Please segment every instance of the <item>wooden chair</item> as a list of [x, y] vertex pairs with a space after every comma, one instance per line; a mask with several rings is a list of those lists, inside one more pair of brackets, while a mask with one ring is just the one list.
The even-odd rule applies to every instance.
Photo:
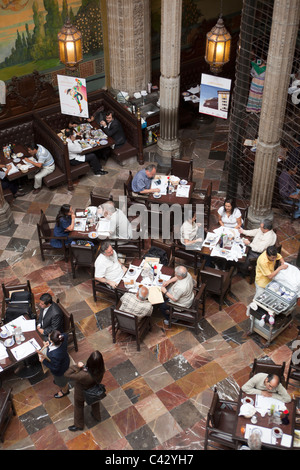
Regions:
[[114, 196], [110, 195], [108, 197], [104, 197], [93, 193], [93, 191], [91, 191], [90, 194], [90, 205], [98, 207], [100, 205], [108, 201], [108, 200], [112, 201]]
[[272, 207], [278, 208], [288, 215], [289, 216], [291, 221], [295, 220], [294, 219], [294, 212], [296, 211], [297, 207], [297, 206], [293, 199], [290, 199], [290, 204], [284, 201], [279, 191], [279, 174], [277, 174], [274, 184], [273, 198], [272, 201]]
[[[204, 206], [204, 226], [207, 231], [209, 231], [210, 221], [211, 209], [212, 187], [212, 182], [210, 182], [207, 187], [206, 189], [194, 190], [194, 194], [191, 200], [191, 202], [193, 209], [193, 213], [196, 209], [196, 205], [199, 204], [203, 204]], [[201, 196], [201, 198], [198, 197]]]
[[[3, 294], [2, 305], [1, 319], [5, 321], [6, 313], [14, 317], [14, 310], [15, 312], [15, 318], [26, 313], [33, 319], [37, 318], [36, 317], [36, 311], [34, 295], [32, 292], [31, 287], [30, 281], [27, 280], [27, 282], [23, 284], [14, 285], [6, 286], [3, 282], [2, 287]], [[10, 308], [11, 312], [8, 312]], [[11, 321], [8, 318], [7, 321]]]
[[193, 181], [193, 160], [184, 160], [173, 157], [171, 157], [171, 168], [169, 174], [180, 178], [190, 182]]
[[130, 313], [124, 312], [120, 310], [111, 307], [111, 317], [112, 329], [113, 343], [116, 343], [117, 332], [120, 331], [133, 335], [136, 339], [137, 351], [140, 351], [140, 347], [141, 341], [143, 337], [151, 328], [150, 317], [148, 316], [138, 319], [138, 317]]
[[223, 271], [213, 268], [205, 267], [205, 261], [203, 261], [199, 270], [198, 274], [198, 278], [197, 282], [201, 281], [201, 282], [206, 284], [206, 288], [207, 292], [215, 295], [219, 297], [219, 310], [222, 310], [222, 306], [226, 295], [230, 292], [234, 266], [231, 267], [229, 271]]
[[275, 374], [276, 376], [277, 374], [280, 379], [280, 383], [285, 387], [286, 387], [286, 383], [284, 375], [286, 363], [284, 361], [281, 365], [273, 363], [270, 359], [269, 361], [262, 360], [258, 360], [254, 358], [252, 369], [250, 373], [249, 378], [251, 378], [255, 375], [259, 373]]
[[0, 439], [2, 443], [4, 442], [4, 438], [5, 432], [10, 421], [13, 415], [16, 415], [16, 413], [12, 398], [12, 388], [11, 388], [7, 391], [2, 388], [0, 390]]
[[77, 277], [76, 276], [76, 268], [81, 267], [89, 268], [93, 274], [95, 260], [96, 246], [87, 246], [74, 244], [70, 244], [70, 261], [72, 270], [73, 278]]
[[123, 254], [127, 257], [128, 255], [131, 259], [132, 258], [136, 257], [141, 258], [142, 245], [142, 241], [140, 237], [136, 238], [138, 239], [130, 239], [126, 240], [120, 239], [115, 239], [111, 238], [111, 243], [115, 251], [119, 254]]
[[187, 308], [181, 308], [174, 305], [170, 303], [169, 316], [169, 326], [173, 326], [172, 325], [176, 319], [176, 325], [186, 326], [195, 329], [196, 334], [198, 334], [199, 330], [200, 310], [203, 318], [205, 315], [205, 303], [206, 285], [202, 283], [200, 289], [196, 289], [196, 294], [193, 301], [191, 307]]
[[136, 196], [134, 195], [132, 189], [132, 183], [133, 177], [132, 172], [130, 169], [128, 178], [124, 184], [124, 194], [128, 199], [131, 203], [145, 203], [147, 199], [147, 197], [146, 197], [140, 196], [142, 197]]
[[241, 207], [237, 206], [237, 207], [240, 211], [242, 215], [242, 225], [243, 229], [247, 230], [248, 220], [248, 207]]
[[172, 246], [171, 244], [167, 244], [159, 240], [153, 239], [151, 239], [151, 247], [157, 248], [157, 249], [165, 251], [168, 259], [168, 267], [174, 267], [174, 262]]
[[[290, 380], [291, 379], [300, 382], [300, 365], [293, 364], [292, 360], [290, 363], [286, 381], [286, 387], [288, 387]], [[290, 385], [294, 385], [292, 382]]]
[[[55, 237], [53, 234], [53, 229], [49, 227], [51, 224], [55, 224], [57, 220], [49, 220], [41, 209], [41, 216], [39, 221], [37, 224], [37, 228], [40, 248], [42, 260], [45, 261], [45, 256], [44, 254], [45, 250], [49, 250], [63, 252], [65, 261], [69, 260], [68, 259], [68, 247], [64, 244], [68, 237]], [[62, 248], [56, 248], [50, 245], [50, 240], [53, 239], [62, 240]]]
[[117, 290], [113, 289], [105, 283], [101, 282], [94, 278], [92, 278], [92, 287], [94, 302], [97, 302], [97, 292], [99, 292], [114, 298], [117, 302], [119, 299]]
[[207, 450], [209, 446], [219, 450], [230, 449], [237, 449], [237, 442], [234, 441], [233, 436], [236, 424], [236, 416], [238, 403], [230, 400], [221, 400], [215, 387], [211, 405], [207, 416], [205, 437], [204, 444], [204, 450]]
[[73, 314], [68, 312], [63, 306], [60, 302], [58, 298], [57, 301], [56, 301], [60, 308], [63, 313], [64, 325], [64, 330], [63, 332], [68, 334], [68, 346], [70, 345], [74, 345], [75, 350], [77, 353], [78, 349], [78, 344], [74, 319]]

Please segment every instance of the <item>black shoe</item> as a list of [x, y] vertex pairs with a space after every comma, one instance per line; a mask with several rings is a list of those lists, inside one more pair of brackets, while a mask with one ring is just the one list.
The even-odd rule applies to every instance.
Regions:
[[82, 428], [80, 428], [74, 425], [70, 426], [69, 425], [68, 430], [69, 430], [73, 432], [80, 431], [84, 429]]
[[108, 171], [102, 170], [100, 170], [94, 174], [99, 175], [104, 175], [108, 174]]
[[61, 390], [59, 391], [63, 394], [61, 395], [60, 396], [59, 392], [54, 395], [54, 397], [60, 399], [58, 398], [62, 398], [70, 393], [69, 389], [66, 393], [61, 392], [63, 391]]

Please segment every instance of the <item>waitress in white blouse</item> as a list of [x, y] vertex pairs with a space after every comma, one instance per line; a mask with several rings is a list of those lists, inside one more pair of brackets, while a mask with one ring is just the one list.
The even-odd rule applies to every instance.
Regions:
[[226, 198], [224, 202], [224, 205], [218, 209], [218, 214], [219, 224], [227, 228], [233, 228], [237, 229], [241, 227], [242, 225], [242, 215], [239, 209], [235, 207], [234, 201], [230, 198]]

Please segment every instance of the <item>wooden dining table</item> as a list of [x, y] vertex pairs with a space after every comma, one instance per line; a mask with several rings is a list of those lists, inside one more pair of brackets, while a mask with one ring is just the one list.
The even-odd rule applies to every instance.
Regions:
[[[6, 371], [16, 366], [24, 361], [27, 361], [27, 365], [24, 370], [20, 372], [20, 376], [23, 378], [27, 377], [31, 377], [36, 374], [36, 371], [41, 369], [40, 368], [39, 364], [35, 363], [28, 363], [29, 359], [36, 355], [36, 350], [24, 358], [18, 360], [12, 352], [12, 349], [18, 346], [15, 341], [12, 346], [6, 348], [7, 353], [8, 357], [0, 359], [0, 365], [2, 369], [0, 372], [0, 381], [1, 379], [1, 374]], [[23, 332], [24, 339], [21, 344], [23, 344], [27, 341], [35, 340], [42, 349], [44, 344], [41, 336], [37, 330], [32, 330], [34, 331]], [[4, 343], [5, 340], [1, 338], [0, 340]], [[11, 339], [11, 336], [7, 337]]]
[[190, 203], [195, 186], [195, 182], [187, 182], [186, 186], [190, 188], [188, 197], [180, 197], [176, 196], [176, 190], [169, 194], [162, 195], [158, 198], [157, 198], [153, 195], [156, 193], [150, 193], [148, 199], [148, 203], [163, 204], [165, 204], [164, 203], [169, 205], [178, 204], [182, 206], [186, 205]]
[[[284, 435], [291, 436], [291, 444], [289, 448], [281, 444], [281, 438], [277, 438], [276, 444], [267, 443], [263, 443], [263, 446], [270, 449], [290, 450], [293, 446], [294, 431], [295, 427], [296, 405], [295, 399], [288, 403], [284, 404], [289, 413], [289, 424], [279, 424], [274, 421], [274, 417], [269, 416], [267, 412], [263, 418], [259, 412], [256, 412], [257, 423], [255, 424], [255, 428], [264, 428], [271, 429], [275, 427], [281, 429]], [[243, 400], [246, 396], [252, 399], [254, 404], [255, 404], [256, 395], [247, 395], [243, 392], [240, 392], [238, 400], [238, 405], [236, 411], [236, 419], [233, 439], [243, 444], [247, 443], [247, 439], [245, 436], [246, 425], [248, 424], [253, 426], [251, 419], [243, 416], [239, 416], [240, 410], [243, 403]]]
[[[28, 164], [23, 160], [27, 157], [28, 159], [30, 156], [28, 152], [27, 147], [21, 144], [16, 144], [15, 143], [13, 152], [16, 156], [18, 153], [22, 153], [23, 155], [24, 156], [20, 157], [20, 161], [15, 161], [13, 157], [7, 158], [5, 157], [2, 148], [0, 148], [0, 164], [4, 165], [11, 164], [13, 163], [16, 167], [19, 164]], [[34, 166], [30, 168], [29, 167], [28, 171], [24, 172], [20, 170], [10, 175], [7, 175], [7, 180], [12, 181], [28, 175], [31, 174], [35, 174], [38, 170], [39, 169]]]

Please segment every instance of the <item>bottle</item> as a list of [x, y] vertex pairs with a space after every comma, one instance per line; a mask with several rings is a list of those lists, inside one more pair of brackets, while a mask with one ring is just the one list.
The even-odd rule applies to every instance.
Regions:
[[148, 143], [151, 144], [153, 140], [152, 133], [151, 129], [150, 131], [149, 129], [148, 138]]
[[141, 115], [140, 108], [138, 108], [137, 111], [136, 115], [138, 120], [141, 120]]
[[148, 82], [147, 89], [149, 95], [152, 91], [152, 83], [150, 82]]

